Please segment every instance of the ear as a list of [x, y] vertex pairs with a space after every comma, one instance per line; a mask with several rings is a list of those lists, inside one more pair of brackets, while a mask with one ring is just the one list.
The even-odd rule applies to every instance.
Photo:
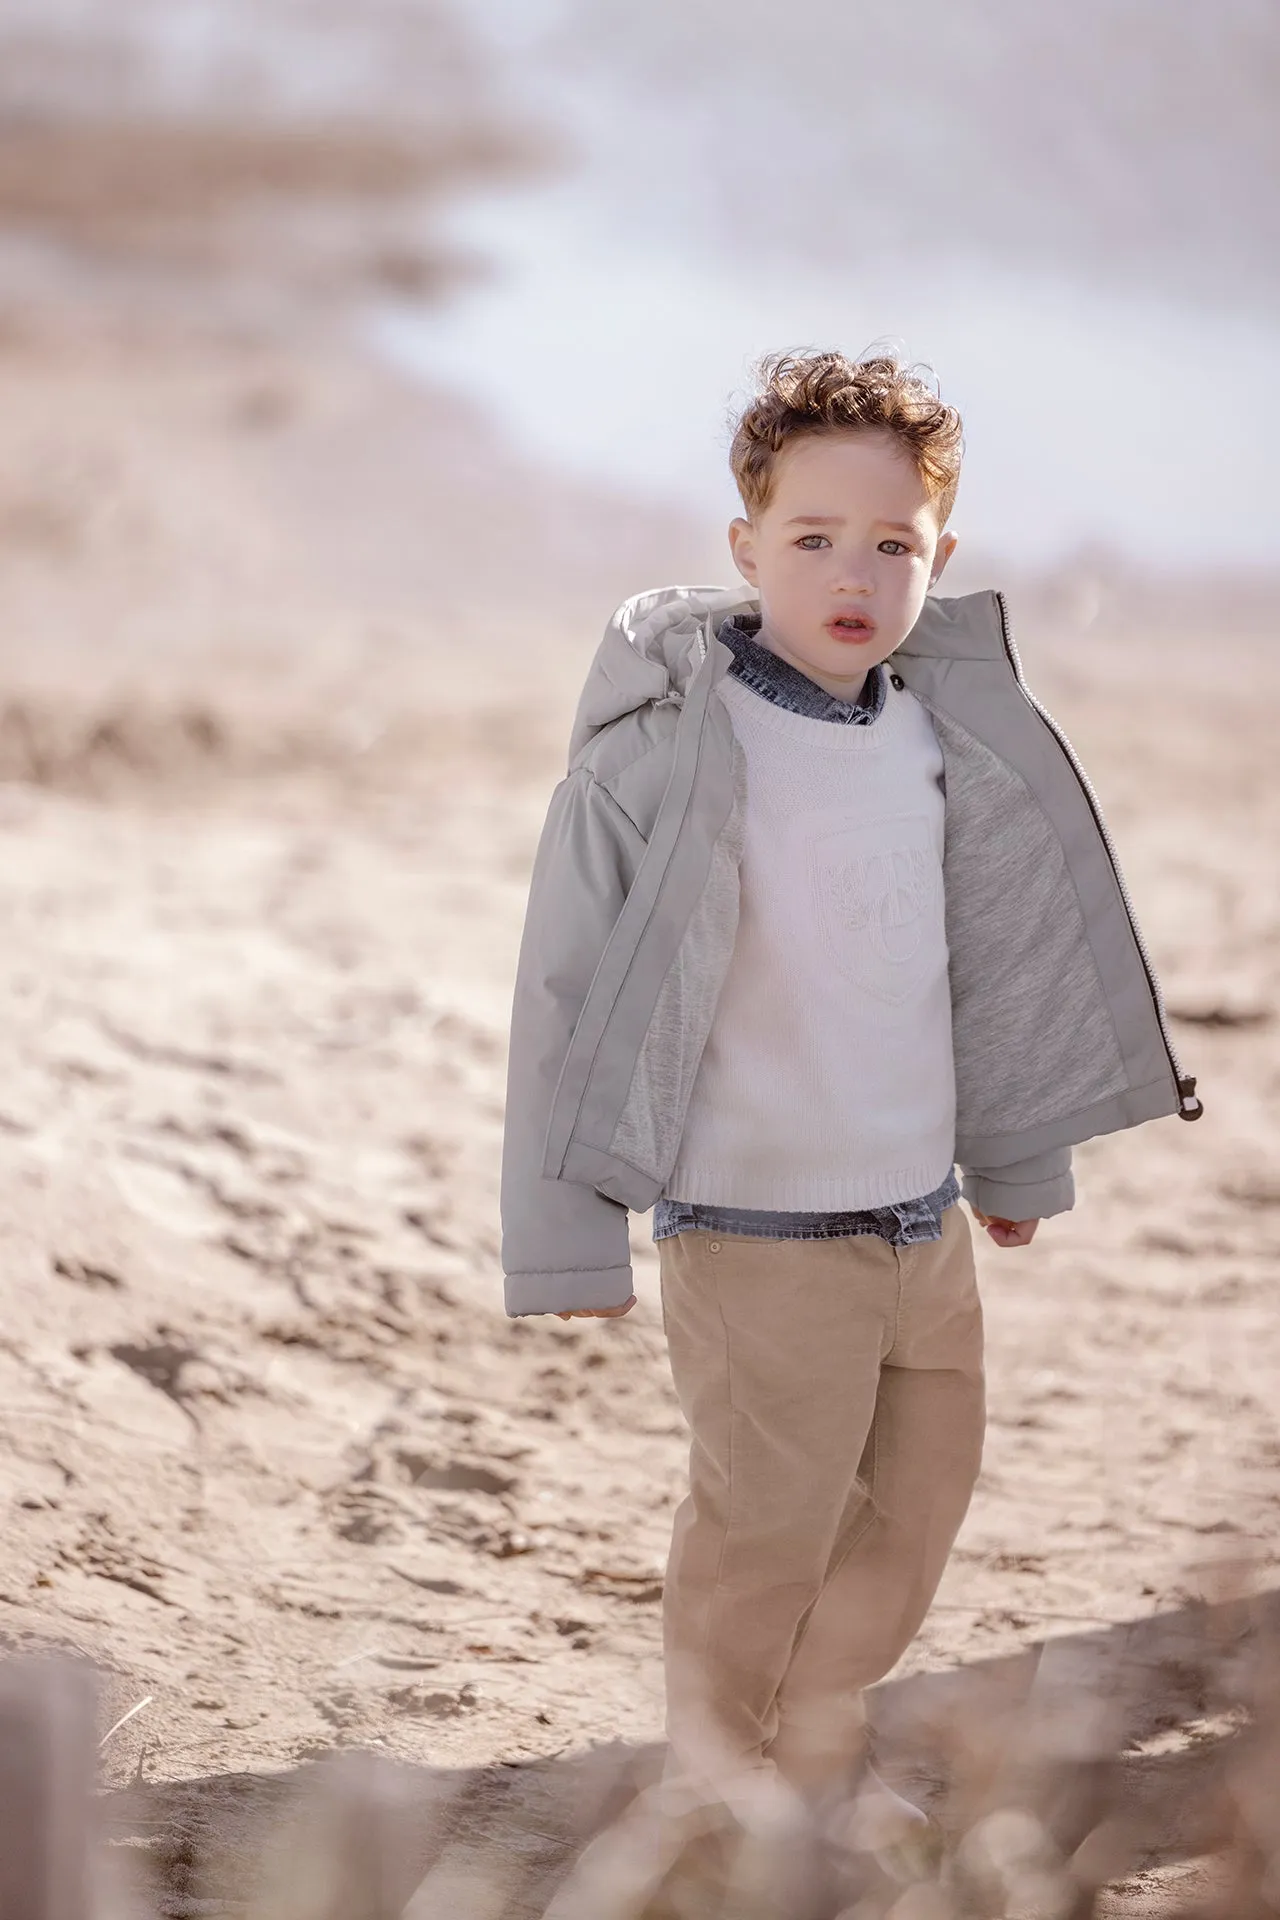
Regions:
[[930, 588], [936, 583], [958, 543], [958, 536], [953, 532], [948, 531], [940, 535], [936, 550], [929, 583]]
[[739, 573], [752, 585], [758, 584], [758, 573], [754, 550], [755, 532], [748, 520], [740, 517], [732, 521], [727, 532], [732, 556]]

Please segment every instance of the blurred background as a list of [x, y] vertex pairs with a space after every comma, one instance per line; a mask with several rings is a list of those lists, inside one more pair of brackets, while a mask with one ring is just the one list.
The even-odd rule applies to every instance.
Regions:
[[1280, 425], [1279, 119], [1280, 23], [1261, 1], [1088, 0], [1074, 13], [990, 0], [898, 13], [857, 3], [623, 5], [597, 0], [9, 0], [0, 23], [0, 609], [9, 652], [88, 645], [99, 674], [138, 654], [150, 678], [210, 645], [263, 678], [302, 633], [317, 663], [396, 644], [439, 649], [433, 688], [476, 671], [471, 636], [504, 681], [540, 655], [543, 686], [579, 672], [612, 604], [639, 587], [678, 578], [727, 578], [728, 431], [759, 354], [782, 346], [890, 347], [921, 363], [966, 419], [968, 448], [947, 590], [1016, 585], [1022, 610], [1087, 630], [1110, 613], [1192, 627], [1209, 613], [1264, 626], [1279, 553], [1270, 480]]

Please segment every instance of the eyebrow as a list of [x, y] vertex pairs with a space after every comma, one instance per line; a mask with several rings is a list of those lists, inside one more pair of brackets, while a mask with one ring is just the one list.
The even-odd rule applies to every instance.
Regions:
[[[786, 525], [794, 525], [798, 524], [817, 526], [842, 524], [842, 516], [800, 515], [789, 519]], [[919, 529], [908, 523], [883, 521], [879, 523], [895, 531], [914, 535]]]

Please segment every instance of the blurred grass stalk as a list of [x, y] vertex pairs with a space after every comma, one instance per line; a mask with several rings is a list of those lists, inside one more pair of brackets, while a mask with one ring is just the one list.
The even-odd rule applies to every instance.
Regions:
[[[1068, 1642], [1053, 1642], [973, 1675], [918, 1718], [912, 1741], [939, 1782], [930, 1831], [918, 1844], [874, 1836], [860, 1787], [818, 1811], [771, 1787], [699, 1797], [668, 1780], [634, 1791], [616, 1754], [589, 1755], [580, 1765], [554, 1882], [491, 1829], [480, 1844], [467, 1812], [429, 1772], [354, 1751], [306, 1769], [288, 1816], [276, 1822], [258, 1865], [250, 1920], [743, 1920], [1092, 1920], [1125, 1911], [1115, 1886], [1138, 1871], [1148, 1876], [1140, 1911], [1169, 1920], [1261, 1920], [1280, 1911], [1280, 1625], [1266, 1596], [1248, 1597], [1238, 1568], [1234, 1592], [1190, 1610], [1194, 1635], [1191, 1683], [1213, 1730], [1187, 1731], [1175, 1767], [1153, 1793], [1141, 1789], [1143, 1729], [1171, 1727], [1161, 1666], [1126, 1665], [1123, 1649], [1087, 1670]], [[119, 1872], [125, 1850], [100, 1845], [103, 1798], [94, 1802], [96, 1679], [87, 1663], [22, 1656], [0, 1664], [0, 1913], [4, 1920], [137, 1920], [191, 1906], [192, 1873], [218, 1911], [226, 1897], [209, 1862], [185, 1851], [183, 1889], [128, 1887]], [[1167, 1904], [1153, 1904], [1149, 1876], [1174, 1832], [1196, 1871], [1168, 1885]]]

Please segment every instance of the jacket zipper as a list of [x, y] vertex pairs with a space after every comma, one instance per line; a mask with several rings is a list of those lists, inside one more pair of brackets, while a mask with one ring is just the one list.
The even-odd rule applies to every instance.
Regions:
[[1190, 1122], [1202, 1116], [1203, 1104], [1195, 1094], [1196, 1078], [1184, 1073], [1170, 1035], [1165, 1006], [1145, 939], [1139, 927], [1125, 879], [1094, 788], [1065, 733], [1027, 685], [1012, 632], [1007, 605], [1002, 590], [994, 590], [999, 608], [1003, 643], [1021, 693], [1053, 735], [1069, 763], [1089, 803], [1099, 834], [1107, 851], [1147, 979], [1148, 986], [1179, 1097], [1179, 1117]]

